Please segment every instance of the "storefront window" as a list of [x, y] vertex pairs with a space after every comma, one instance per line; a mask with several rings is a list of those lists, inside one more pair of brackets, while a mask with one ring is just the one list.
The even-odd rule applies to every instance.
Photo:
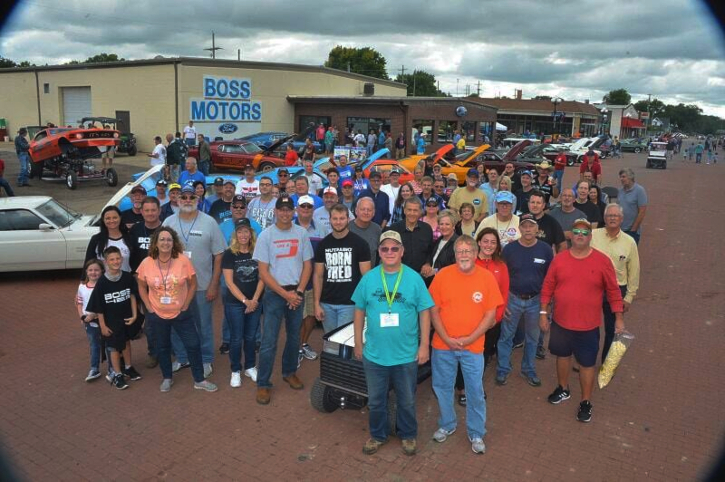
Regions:
[[359, 130], [364, 134], [369, 134], [370, 130], [374, 130], [378, 134], [382, 128], [386, 132], [391, 132], [391, 119], [360, 117], [347, 117], [347, 127], [352, 129], [357, 134]]
[[494, 136], [495, 122], [480, 122], [480, 131], [482, 135], [482, 143], [485, 139], [484, 135], [487, 137], [490, 143]]
[[414, 143], [417, 141], [417, 136], [421, 134], [428, 145], [432, 142], [433, 120], [426, 120], [418, 119], [413, 121], [412, 126], [411, 138]]
[[331, 116], [319, 116], [301, 115], [299, 118], [299, 128], [298, 133], [301, 133], [311, 126], [317, 127], [321, 122], [327, 129], [331, 124]]
[[465, 138], [467, 143], [471, 142], [471, 143], [475, 141], [476, 127], [476, 122], [472, 121], [466, 121], [462, 123], [462, 130], [465, 134]]
[[438, 126], [438, 143], [443, 144], [452, 142], [455, 134], [455, 130], [459, 127], [457, 121], [439, 121]]

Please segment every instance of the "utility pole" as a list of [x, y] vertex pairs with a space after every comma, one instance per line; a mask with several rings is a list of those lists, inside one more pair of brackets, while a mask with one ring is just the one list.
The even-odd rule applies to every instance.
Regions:
[[477, 96], [480, 97], [481, 89], [481, 84], [480, 79], [477, 83]]
[[241, 61], [241, 49], [238, 49], [238, 61]]
[[350, 73], [351, 69], [351, 65], [349, 61], [347, 63], [347, 72]]
[[215, 55], [217, 50], [221, 50], [224, 48], [220, 47], [216, 47], [215, 42], [215, 34], [216, 33], [212, 32], [212, 46], [213, 47], [204, 49], [204, 50], [211, 51], [211, 55], [212, 59], [216, 59]]
[[456, 95], [457, 96], [459, 96], [459, 80], [457, 77], [456, 81], [457, 79]]
[[651, 96], [653, 95], [648, 93], [648, 99], [647, 110], [648, 114], [646, 128], [645, 135], [648, 135], [651, 119]]
[[405, 74], [405, 70], [406, 70], [404, 65], [401, 65], [401, 78], [403, 78]]

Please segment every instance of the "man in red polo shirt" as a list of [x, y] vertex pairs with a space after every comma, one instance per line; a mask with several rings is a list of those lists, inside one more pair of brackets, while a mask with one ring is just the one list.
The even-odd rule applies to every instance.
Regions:
[[602, 179], [602, 169], [600, 159], [597, 153], [593, 149], [592, 147], [589, 147], [588, 151], [582, 158], [582, 162], [580, 166], [580, 178], [583, 179], [584, 172], [590, 171], [596, 184], [601, 185], [600, 183]]
[[552, 298], [556, 298], [548, 350], [556, 357], [558, 386], [548, 399], [551, 404], [558, 404], [570, 398], [568, 381], [571, 370], [571, 359], [572, 353], [580, 365], [580, 381], [582, 396], [577, 416], [580, 422], [591, 422], [592, 406], [590, 402], [595, 380], [595, 371], [599, 345], [599, 327], [602, 322], [601, 300], [605, 294], [615, 316], [615, 333], [624, 332], [622, 297], [612, 262], [605, 254], [591, 247], [592, 226], [585, 218], [574, 220], [572, 227], [572, 247], [556, 256], [550, 266], [541, 291], [541, 306], [539, 323], [542, 331], [548, 331], [550, 326], [548, 316]]

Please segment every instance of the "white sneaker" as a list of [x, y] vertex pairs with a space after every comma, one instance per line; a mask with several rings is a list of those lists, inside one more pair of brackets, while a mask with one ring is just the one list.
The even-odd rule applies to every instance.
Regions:
[[181, 365], [179, 362], [175, 361], [172, 364], [172, 372], [177, 372], [181, 369]]
[[173, 380], [171, 379], [163, 379], [163, 380], [160, 386], [160, 391], [165, 393], [170, 391], [171, 387], [173, 384]]
[[208, 378], [212, 373], [213, 372], [213, 368], [211, 363], [205, 363], [203, 364], [204, 374], [204, 378]]
[[486, 452], [486, 447], [482, 439], [477, 437], [477, 438], [469, 439], [471, 443], [471, 447], [473, 452], [478, 454], [482, 454]]
[[230, 386], [234, 388], [237, 388], [241, 386], [241, 376], [240, 372], [232, 372], [231, 375]]
[[445, 442], [447, 440], [448, 436], [452, 435], [456, 430], [456, 427], [451, 430], [446, 430], [442, 428], [438, 428], [434, 434], [432, 439], [439, 443]]
[[252, 381], [256, 383], [257, 379], [257, 367], [252, 367], [252, 368], [245, 370], [244, 375], [250, 378], [251, 378]]

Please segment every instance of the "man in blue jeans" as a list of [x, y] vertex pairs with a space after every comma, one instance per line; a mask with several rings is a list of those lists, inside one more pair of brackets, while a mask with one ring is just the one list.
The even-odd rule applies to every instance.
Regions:
[[[430, 309], [434, 304], [421, 276], [415, 271], [402, 263], [404, 248], [400, 234], [395, 231], [386, 231], [380, 237], [378, 252], [381, 264], [364, 275], [351, 298], [355, 304], [354, 335], [355, 343], [354, 351], [356, 359], [362, 359], [367, 383], [370, 433], [371, 437], [363, 446], [363, 454], [370, 455], [376, 453], [380, 447], [387, 442], [391, 429], [388, 418], [388, 393], [391, 386], [397, 399], [397, 417], [395, 422], [398, 437], [402, 440], [402, 447], [404, 455], [414, 455], [417, 450], [417, 423], [415, 411], [415, 398], [418, 365], [426, 363], [429, 358], [430, 328]], [[365, 326], [365, 341], [362, 333]]]
[[15, 149], [20, 163], [20, 169], [17, 181], [17, 186], [20, 187], [30, 186], [29, 181], [30, 165], [31, 161], [29, 151], [30, 146], [28, 141], [25, 136], [27, 135], [27, 128], [21, 128], [14, 140]]
[[304, 386], [296, 375], [298, 363], [298, 350], [300, 343], [300, 332], [304, 307], [305, 290], [312, 273], [312, 264], [313, 252], [308, 233], [303, 227], [293, 224], [294, 204], [290, 196], [284, 195], [278, 198], [275, 204], [276, 223], [270, 226], [262, 232], [255, 246], [253, 257], [258, 263], [260, 277], [265, 286], [263, 306], [265, 317], [259, 356], [257, 382], [257, 404], [268, 405], [271, 399], [270, 389], [272, 385], [270, 380], [274, 366], [280, 329], [283, 320], [285, 321], [286, 339], [282, 360], [282, 376], [292, 389], [301, 390]]
[[505, 315], [501, 323], [501, 333], [498, 345], [498, 363], [496, 377], [496, 383], [501, 386], [506, 385], [512, 368], [511, 361], [511, 354], [513, 346], [513, 339], [519, 323], [524, 322], [525, 336], [524, 351], [521, 369], [521, 374], [531, 386], [540, 387], [542, 382], [536, 374], [535, 357], [540, 330], [538, 320], [538, 312], [540, 307], [539, 298], [545, 277], [553, 257], [553, 251], [551, 246], [537, 239], [539, 225], [535, 216], [528, 213], [520, 217], [519, 227], [521, 238], [508, 244], [504, 249], [502, 254], [509, 270], [510, 284], [510, 294]]

